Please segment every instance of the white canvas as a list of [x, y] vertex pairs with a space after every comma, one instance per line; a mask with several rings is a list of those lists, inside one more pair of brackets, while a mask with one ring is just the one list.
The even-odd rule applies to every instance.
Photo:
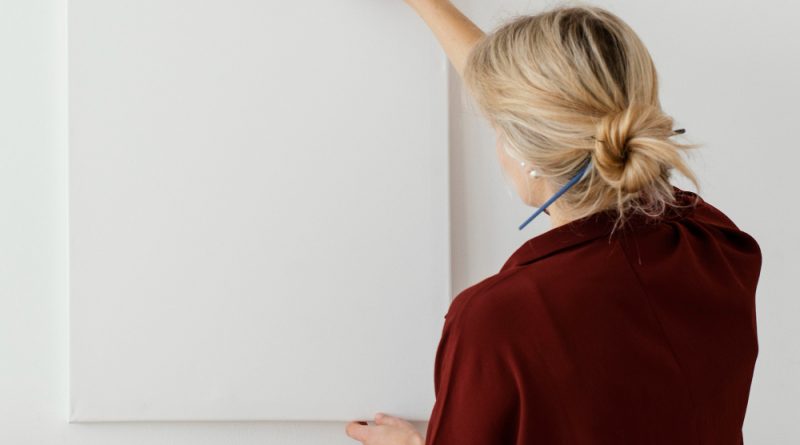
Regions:
[[369, 417], [380, 409], [413, 420], [426, 420], [433, 403], [433, 360], [449, 298], [446, 57], [422, 22], [401, 2], [362, 1], [334, 2], [139, 0], [70, 0], [68, 9], [70, 305], [70, 421], [209, 420], [346, 420]]

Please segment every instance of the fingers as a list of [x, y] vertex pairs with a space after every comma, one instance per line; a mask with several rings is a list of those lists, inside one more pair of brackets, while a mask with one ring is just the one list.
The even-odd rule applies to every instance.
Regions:
[[380, 412], [375, 414], [375, 423], [379, 425], [397, 425], [397, 418]]
[[375, 425], [369, 425], [364, 421], [352, 421], [347, 424], [345, 429], [348, 436], [359, 441], [364, 445], [376, 445], [418, 443], [422, 443], [422, 438], [411, 423], [399, 417], [393, 416], [381, 412], [375, 413]]
[[383, 413], [380, 412], [375, 415], [375, 423], [379, 425], [388, 425], [400, 427], [407, 429], [414, 429], [414, 426], [409, 422], [401, 418]]

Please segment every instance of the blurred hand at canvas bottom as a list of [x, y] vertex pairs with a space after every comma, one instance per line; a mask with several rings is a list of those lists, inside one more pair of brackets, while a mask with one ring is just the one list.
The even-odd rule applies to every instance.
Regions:
[[360, 442], [364, 445], [424, 445], [424, 439], [411, 423], [403, 419], [378, 412], [375, 416], [375, 425], [365, 425], [366, 422], [353, 421], [347, 424], [346, 428], [346, 432], [348, 436]]

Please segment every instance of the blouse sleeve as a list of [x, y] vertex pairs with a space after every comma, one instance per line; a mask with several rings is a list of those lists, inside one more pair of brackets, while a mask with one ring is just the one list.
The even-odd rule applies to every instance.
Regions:
[[504, 341], [501, 327], [502, 321], [490, 313], [462, 310], [446, 316], [441, 339], [436, 353], [434, 375], [434, 381], [436, 400], [429, 420], [425, 441], [425, 445], [472, 445], [515, 444], [518, 424], [518, 395], [507, 341]]

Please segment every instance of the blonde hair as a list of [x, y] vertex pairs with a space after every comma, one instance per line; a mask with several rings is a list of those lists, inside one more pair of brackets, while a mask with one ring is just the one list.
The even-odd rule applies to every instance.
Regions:
[[681, 157], [681, 152], [700, 147], [696, 144], [681, 144], [669, 138], [674, 135], [673, 119], [662, 111], [658, 95], [658, 81], [655, 67], [648, 51], [635, 32], [617, 16], [600, 7], [574, 4], [562, 5], [533, 16], [517, 16], [477, 42], [468, 56], [463, 74], [465, 85], [485, 116], [503, 135], [509, 155], [537, 166], [537, 175], [546, 178], [558, 189], [571, 179], [591, 156], [592, 164], [583, 177], [554, 203], [570, 221], [604, 210], [616, 211], [618, 215], [614, 228], [624, 223], [627, 215], [638, 212], [653, 217], [663, 214], [669, 205], [678, 207], [669, 178], [673, 167], [689, 178], [699, 190], [697, 178]]

